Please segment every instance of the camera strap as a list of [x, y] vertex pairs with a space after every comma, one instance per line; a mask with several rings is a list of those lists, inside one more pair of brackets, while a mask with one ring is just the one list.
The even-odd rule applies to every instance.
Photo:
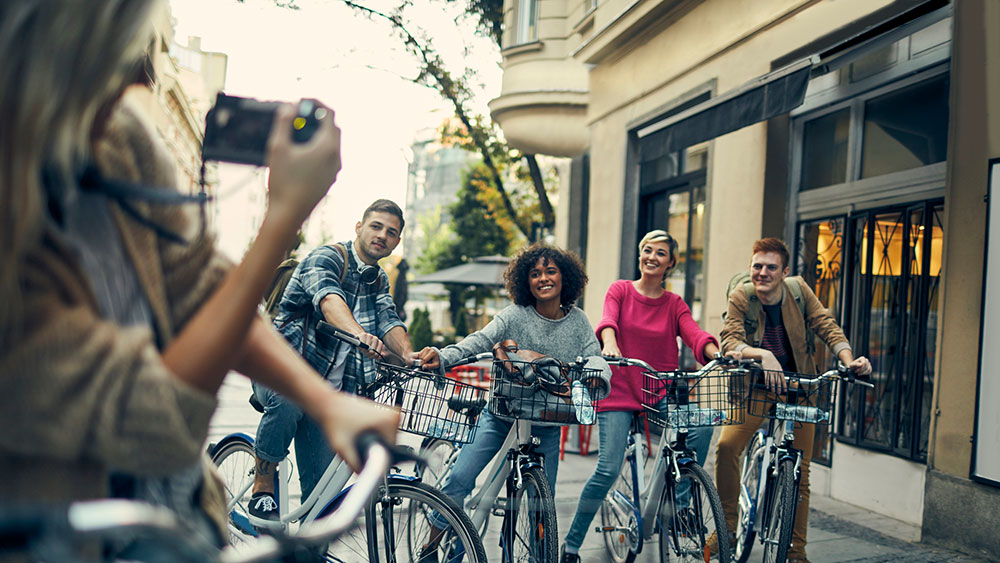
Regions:
[[169, 205], [194, 204], [202, 205], [213, 198], [203, 192], [193, 195], [182, 194], [135, 183], [105, 178], [100, 173], [95, 166], [88, 166], [81, 177], [79, 183], [82, 190], [103, 194], [112, 199], [120, 206], [122, 210], [139, 223], [155, 232], [161, 237], [180, 245], [188, 245], [189, 241], [151, 220], [136, 209], [131, 202], [135, 200], [142, 201], [152, 204]]

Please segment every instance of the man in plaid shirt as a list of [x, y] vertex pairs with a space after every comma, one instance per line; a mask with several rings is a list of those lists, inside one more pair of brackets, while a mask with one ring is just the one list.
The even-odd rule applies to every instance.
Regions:
[[[388, 289], [388, 277], [377, 264], [378, 260], [390, 254], [398, 244], [404, 223], [402, 211], [394, 202], [380, 198], [369, 206], [356, 226], [356, 239], [352, 242], [323, 246], [312, 251], [296, 268], [281, 298], [275, 325], [292, 346], [301, 353], [314, 369], [339, 389], [353, 393], [375, 377], [375, 367], [370, 359], [390, 352], [409, 362], [415, 356], [405, 327], [397, 314]], [[254, 393], [264, 407], [255, 442], [257, 465], [250, 513], [260, 518], [278, 519], [277, 506], [274, 500], [274, 468], [288, 453], [288, 448], [294, 436], [303, 499], [310, 493], [333, 457], [333, 453], [314, 422], [295, 405], [266, 387], [254, 384]], [[353, 335], [370, 347], [364, 352], [333, 337], [319, 333], [315, 328], [320, 319]]]

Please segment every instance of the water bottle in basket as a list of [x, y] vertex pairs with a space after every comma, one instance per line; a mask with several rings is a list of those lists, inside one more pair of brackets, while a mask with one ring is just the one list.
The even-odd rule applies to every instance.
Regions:
[[810, 423], [819, 423], [829, 421], [829, 413], [817, 407], [805, 405], [801, 405], [781, 403], [775, 404], [775, 418]]
[[579, 380], [574, 380], [571, 387], [571, 398], [575, 411], [578, 422], [584, 425], [589, 425], [594, 423], [595, 415], [595, 411], [587, 391]]
[[712, 426], [718, 425], [727, 418], [724, 410], [708, 408], [690, 404], [686, 405], [679, 405], [675, 408], [670, 410], [668, 414], [668, 425], [678, 427], [689, 427]]

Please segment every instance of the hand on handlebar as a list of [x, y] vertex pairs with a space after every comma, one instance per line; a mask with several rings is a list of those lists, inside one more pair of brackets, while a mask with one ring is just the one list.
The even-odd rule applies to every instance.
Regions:
[[362, 352], [368, 357], [374, 359], [380, 359], [386, 354], [386, 348], [384, 343], [377, 337], [368, 333], [364, 333], [355, 336], [361, 343], [366, 345], [368, 349], [361, 348]]
[[612, 342], [606, 342], [602, 349], [602, 356], [621, 357], [621, 353], [619, 348], [616, 343]]
[[761, 363], [765, 377], [765, 382], [769, 390], [777, 394], [783, 394], [787, 391], [787, 387], [782, 367], [776, 358], [772, 353], [769, 352], [762, 356]]
[[342, 393], [337, 393], [334, 400], [327, 401], [322, 417], [317, 420], [331, 446], [348, 464], [355, 471], [360, 470], [362, 464], [357, 451], [356, 442], [358, 437], [367, 432], [374, 431], [388, 444], [394, 444], [400, 417], [399, 411], [358, 397]]
[[437, 350], [432, 347], [425, 347], [414, 355], [421, 360], [421, 368], [428, 370], [437, 369], [440, 365], [440, 358]]
[[872, 367], [870, 362], [865, 356], [860, 356], [849, 363], [846, 367], [850, 370], [854, 372], [856, 376], [866, 378], [872, 374]]

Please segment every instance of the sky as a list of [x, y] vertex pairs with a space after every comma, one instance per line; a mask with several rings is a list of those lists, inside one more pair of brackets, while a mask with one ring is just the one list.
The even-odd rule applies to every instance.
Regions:
[[[307, 225], [307, 244], [316, 245], [323, 235], [341, 241], [354, 238], [354, 227], [365, 207], [376, 198], [390, 198], [404, 207], [409, 146], [422, 132], [436, 128], [454, 112], [435, 91], [405, 79], [416, 75], [417, 64], [387, 23], [365, 18], [336, 0], [296, 0], [298, 11], [277, 7], [272, 0], [169, 0], [175, 23], [175, 42], [185, 45], [189, 36], [200, 36], [202, 50], [228, 54], [226, 93], [272, 100], [317, 98], [333, 108], [342, 133], [342, 173]], [[499, 56], [490, 41], [475, 36], [471, 23], [456, 22], [461, 10], [441, 0], [413, 0], [411, 32], [423, 28], [433, 39], [433, 46], [453, 68], [474, 64], [480, 89], [475, 103], [478, 111], [487, 113], [486, 102], [499, 94]], [[254, 173], [222, 174], [219, 232], [223, 243], [227, 242], [225, 202], [241, 189], [261, 189], [259, 183], [238, 181]], [[392, 0], [362, 0], [362, 4], [385, 11], [392, 9]], [[228, 233], [230, 238], [246, 236]]]

